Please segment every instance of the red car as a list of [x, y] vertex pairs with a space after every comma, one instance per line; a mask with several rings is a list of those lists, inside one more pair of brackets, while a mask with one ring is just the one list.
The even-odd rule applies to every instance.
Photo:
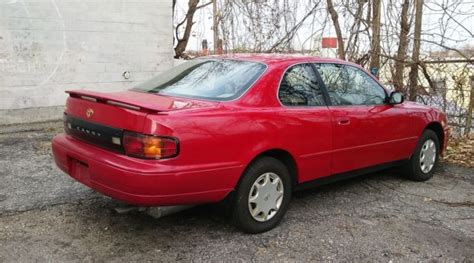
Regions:
[[298, 57], [269, 55], [234, 55], [196, 59], [182, 64], [128, 91], [105, 93], [78, 90], [70, 91], [64, 116], [65, 134], [57, 135], [53, 140], [53, 154], [58, 167], [78, 181], [108, 196], [139, 206], [162, 206], [209, 203], [230, 200], [233, 221], [244, 231], [255, 233], [268, 230], [276, 226], [285, 214], [293, 191], [397, 165], [403, 166], [405, 176], [416, 181], [424, 181], [432, 177], [440, 155], [446, 148], [449, 130], [445, 114], [434, 108], [404, 101], [400, 93], [387, 91], [376, 79], [359, 66], [345, 61], [302, 56]]

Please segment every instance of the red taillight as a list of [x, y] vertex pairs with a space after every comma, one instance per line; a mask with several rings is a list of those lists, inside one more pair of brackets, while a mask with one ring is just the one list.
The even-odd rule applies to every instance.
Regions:
[[123, 139], [123, 143], [125, 151], [127, 155], [140, 158], [153, 159], [158, 159], [174, 157], [178, 154], [178, 140], [174, 138], [148, 135], [141, 134], [130, 132], [124, 132]]

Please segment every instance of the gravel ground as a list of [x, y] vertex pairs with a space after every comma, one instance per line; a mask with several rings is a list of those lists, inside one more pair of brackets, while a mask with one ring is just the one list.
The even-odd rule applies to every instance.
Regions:
[[474, 261], [474, 170], [443, 163], [432, 180], [424, 183], [417, 183], [404, 180], [394, 171], [382, 172], [302, 192], [296, 193], [286, 217], [277, 229], [258, 235], [250, 235], [241, 233], [229, 224], [219, 205], [200, 206], [158, 220], [140, 212], [118, 214], [114, 210], [120, 203], [96, 193], [71, 179], [56, 168], [51, 158], [50, 141], [53, 135], [61, 131], [61, 123], [56, 123], [0, 127], [0, 261], [102, 261], [106, 260], [123, 261], [135, 261], [154, 260], [160, 261], [191, 260], [247, 261], [251, 260], [382, 261]]

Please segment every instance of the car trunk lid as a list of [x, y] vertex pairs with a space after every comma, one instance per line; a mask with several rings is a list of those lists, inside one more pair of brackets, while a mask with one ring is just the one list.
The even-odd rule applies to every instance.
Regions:
[[217, 102], [196, 101], [196, 100], [163, 96], [155, 94], [132, 91], [127, 91], [111, 93], [106, 93], [80, 90], [66, 91], [70, 95], [67, 101], [64, 119], [66, 132], [78, 139], [113, 150], [122, 151], [122, 139], [123, 131], [131, 131], [139, 133], [143, 133], [144, 127], [153, 127], [153, 120], [146, 117], [151, 114], [166, 114], [170, 112], [209, 107], [215, 106]]

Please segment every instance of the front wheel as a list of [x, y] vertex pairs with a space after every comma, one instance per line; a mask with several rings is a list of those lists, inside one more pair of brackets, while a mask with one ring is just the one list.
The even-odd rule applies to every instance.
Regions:
[[425, 130], [421, 137], [413, 154], [409, 161], [404, 168], [404, 172], [407, 178], [416, 181], [425, 181], [431, 178], [438, 163], [439, 159], [439, 140], [435, 132], [431, 130]]
[[282, 219], [288, 207], [292, 191], [292, 186], [289, 172], [286, 166], [275, 158], [268, 157], [264, 157], [257, 160], [250, 165], [245, 172], [237, 189], [235, 199], [232, 216], [235, 224], [244, 231], [250, 233], [258, 233], [267, 231], [275, 227]]

